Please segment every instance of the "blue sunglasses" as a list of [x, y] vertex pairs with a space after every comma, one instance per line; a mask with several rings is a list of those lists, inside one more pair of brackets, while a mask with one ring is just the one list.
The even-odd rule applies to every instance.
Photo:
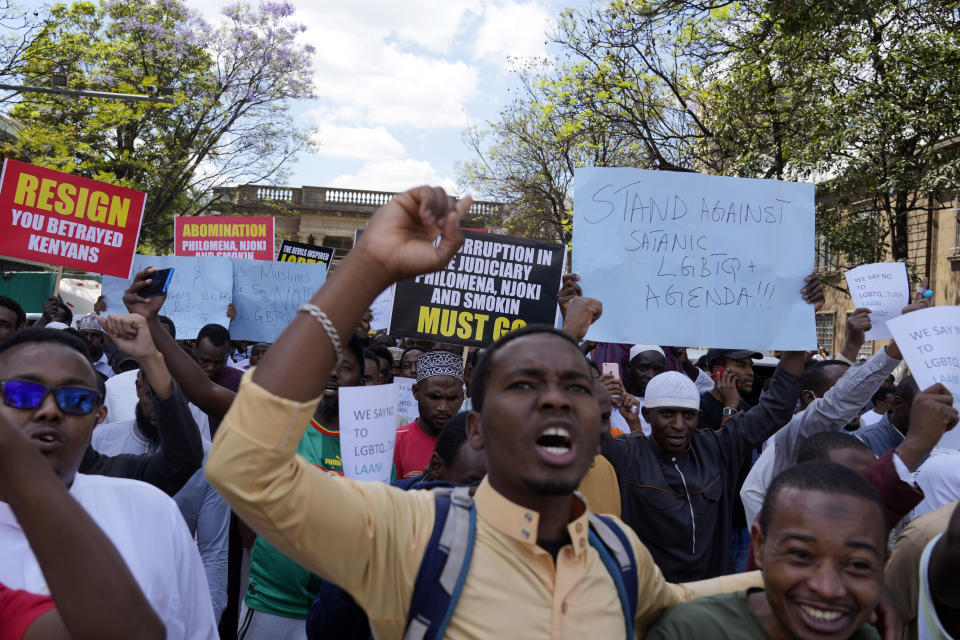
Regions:
[[99, 391], [82, 387], [59, 386], [53, 386], [31, 381], [12, 379], [8, 380], [0, 380], [4, 404], [9, 407], [27, 410], [35, 409], [41, 405], [48, 394], [52, 392], [59, 408], [64, 414], [81, 416], [90, 414], [102, 403], [103, 397]]

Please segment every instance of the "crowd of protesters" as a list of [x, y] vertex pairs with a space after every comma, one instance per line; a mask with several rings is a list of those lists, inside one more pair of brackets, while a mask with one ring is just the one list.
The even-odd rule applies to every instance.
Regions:
[[[405, 638], [899, 638], [960, 638], [960, 452], [937, 445], [958, 420], [952, 396], [941, 384], [920, 390], [894, 341], [859, 362], [871, 311], [858, 308], [847, 320], [846, 342], [839, 353], [786, 351], [762, 386], [755, 370], [758, 352], [718, 344], [693, 359], [689, 348], [646, 344], [642, 321], [634, 329], [636, 344], [598, 344], [584, 340], [604, 301], [584, 297], [576, 274], [566, 275], [558, 295], [563, 327], [525, 326], [479, 350], [371, 333], [369, 307], [379, 293], [400, 279], [443, 268], [459, 246], [458, 222], [471, 201], [453, 202], [440, 190], [423, 187], [401, 194], [377, 212], [355, 247], [273, 344], [235, 342], [225, 326], [210, 323], [188, 341], [162, 312], [165, 296], [141, 297], [154, 269], [135, 275], [119, 308], [76, 318], [58, 298], [51, 298], [33, 326], [16, 300], [0, 297], [0, 638], [241, 638], [245, 640]], [[398, 420], [390, 484], [344, 478], [339, 405], [340, 387], [391, 384], [395, 376], [411, 378], [419, 417]], [[796, 287], [813, 312], [824, 302], [822, 285], [814, 275]], [[922, 297], [902, 310], [908, 314], [934, 304]]]

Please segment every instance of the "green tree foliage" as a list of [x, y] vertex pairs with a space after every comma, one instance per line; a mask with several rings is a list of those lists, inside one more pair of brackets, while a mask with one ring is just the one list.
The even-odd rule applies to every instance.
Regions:
[[499, 121], [468, 129], [463, 137], [476, 154], [475, 158], [460, 167], [460, 180], [494, 200], [511, 203], [498, 223], [508, 233], [569, 243], [572, 231], [572, 198], [574, 169], [581, 166], [632, 164], [640, 157], [634, 144], [606, 127], [604, 118], [599, 118], [588, 109], [579, 109], [573, 114], [566, 99], [566, 78], [534, 73], [535, 67], [529, 67], [519, 74], [521, 89], [513, 101], [501, 111]]
[[[928, 198], [955, 187], [960, 177], [957, 149], [960, 136], [960, 14], [956, 1], [867, 0], [855, 3], [768, 2], [738, 3], [716, 0], [614, 0], [563, 12], [553, 41], [558, 50], [551, 68], [550, 92], [536, 108], [560, 120], [552, 125], [559, 130], [587, 114], [591, 130], [611, 136], [620, 148], [631, 148], [632, 163], [620, 157], [582, 158], [582, 164], [625, 164], [646, 168], [792, 180], [811, 180], [818, 183], [818, 232], [826, 239], [822, 246], [853, 264], [883, 259], [889, 250], [896, 260], [908, 260], [908, 228], [911, 215], [928, 206]], [[492, 165], [511, 131], [506, 122], [529, 118], [532, 110], [518, 103], [515, 111], [489, 127], [495, 141], [486, 148], [486, 161]], [[514, 154], [514, 171], [525, 164]]]
[[199, 213], [211, 204], [210, 190], [217, 185], [276, 178], [293, 155], [306, 143], [306, 133], [296, 129], [288, 112], [289, 101], [313, 96], [309, 48], [296, 42], [304, 27], [293, 22], [290, 4], [265, 2], [256, 10], [240, 4], [225, 8], [223, 21], [213, 27], [179, 0], [126, 0], [96, 4], [89, 2], [56, 5], [25, 53], [21, 76], [27, 83], [48, 84], [53, 73], [67, 75], [68, 87], [141, 94], [150, 86], [172, 89], [175, 105], [168, 107], [149, 103], [24, 93], [8, 112], [21, 125], [21, 136], [4, 148], [4, 153], [33, 163], [145, 191], [148, 197], [140, 241], [145, 249], [164, 250], [172, 244], [172, 216]]
[[928, 208], [930, 198], [956, 188], [960, 174], [960, 103], [955, 99], [960, 89], [960, 17], [953, 2], [873, 1], [833, 7], [813, 7], [774, 16], [787, 37], [804, 37], [829, 44], [830, 58], [805, 76], [820, 75], [812, 84], [822, 105], [818, 118], [809, 121], [802, 147], [798, 151], [796, 174], [802, 177], [821, 177], [818, 188], [821, 230], [829, 242], [853, 263], [879, 259], [889, 250], [895, 260], [907, 260], [910, 215]]

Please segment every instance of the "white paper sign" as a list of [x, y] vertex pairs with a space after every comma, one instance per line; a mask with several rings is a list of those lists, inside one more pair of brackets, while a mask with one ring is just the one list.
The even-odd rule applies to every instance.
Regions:
[[229, 326], [231, 338], [267, 342], [274, 342], [296, 314], [299, 307], [310, 300], [326, 279], [326, 264], [316, 263], [272, 262], [259, 260], [233, 259], [233, 284], [232, 295], [237, 314]]
[[573, 270], [580, 274], [584, 294], [603, 302], [603, 314], [587, 333], [587, 339], [606, 342], [687, 345], [733, 348], [802, 350], [817, 348], [814, 307], [804, 302], [800, 291], [814, 267], [814, 184], [623, 168], [578, 168], [575, 173]]
[[[953, 395], [954, 407], [960, 409], [960, 306], [940, 306], [917, 311], [891, 319], [887, 324], [921, 390], [941, 382]], [[960, 449], [960, 428], [956, 427], [944, 435], [939, 446]]]
[[394, 299], [394, 294], [396, 285], [394, 284], [377, 296], [371, 307], [373, 314], [373, 319], [370, 326], [371, 330], [377, 331], [388, 329], [390, 322]]
[[389, 482], [391, 478], [395, 437], [397, 426], [397, 385], [378, 385], [374, 386], [340, 387], [339, 392], [339, 405], [341, 456], [345, 476], [356, 480]]
[[394, 383], [398, 388], [398, 411], [409, 423], [419, 417], [418, 401], [413, 397], [412, 387], [416, 381], [415, 379], [397, 376], [394, 376]]
[[871, 330], [866, 333], [866, 340], [889, 339], [891, 335], [887, 325], [887, 321], [900, 315], [902, 308], [909, 304], [909, 284], [905, 263], [878, 263], [859, 266], [846, 273], [847, 284], [855, 308], [870, 308]]
[[[178, 339], [194, 339], [202, 327], [209, 323], [215, 323], [226, 327], [230, 322], [226, 314], [228, 305], [232, 299], [233, 268], [229, 258], [217, 257], [153, 256], [138, 254], [134, 256], [133, 269], [134, 274], [151, 265], [159, 269], [174, 268], [166, 299], [160, 313], [171, 318], [175, 326]], [[103, 276], [103, 290], [108, 313], [127, 313], [121, 297], [132, 280], [107, 276]]]

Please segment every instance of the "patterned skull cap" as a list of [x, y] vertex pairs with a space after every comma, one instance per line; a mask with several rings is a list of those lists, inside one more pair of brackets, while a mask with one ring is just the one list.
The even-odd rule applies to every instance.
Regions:
[[429, 377], [445, 375], [453, 377], [463, 382], [463, 363], [461, 357], [446, 351], [430, 351], [419, 356], [417, 360], [417, 383]]
[[99, 323], [95, 314], [90, 314], [79, 318], [77, 324], [78, 330], [89, 330], [104, 331]]

